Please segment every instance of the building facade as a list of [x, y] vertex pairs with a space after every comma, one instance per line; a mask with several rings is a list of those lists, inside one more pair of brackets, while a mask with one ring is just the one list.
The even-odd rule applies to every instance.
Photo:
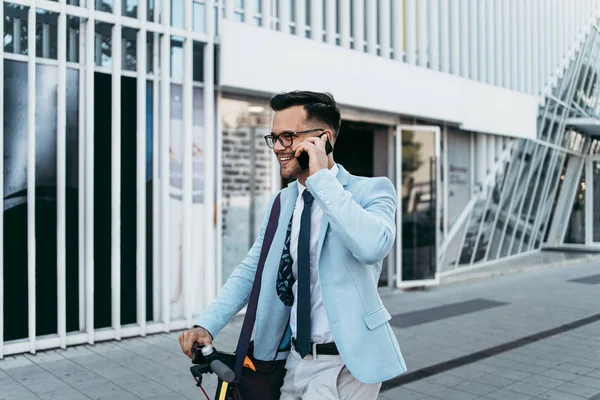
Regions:
[[0, 356], [189, 328], [254, 242], [270, 195], [284, 186], [276, 162], [261, 138], [270, 132], [269, 96], [285, 90], [303, 89], [331, 91], [343, 107], [343, 122], [334, 157], [353, 174], [390, 177], [398, 192], [397, 242], [385, 261], [379, 284], [382, 290], [438, 284], [442, 276], [551, 247], [594, 249], [600, 242], [600, 215], [595, 194], [600, 192], [599, 70], [598, 0], [166, 0], [4, 0], [0, 10], [3, 44], [0, 48], [0, 117], [2, 198], [0, 257]]

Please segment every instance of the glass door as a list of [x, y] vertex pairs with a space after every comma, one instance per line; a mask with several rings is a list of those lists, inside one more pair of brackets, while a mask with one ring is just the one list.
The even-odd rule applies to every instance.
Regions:
[[435, 126], [410, 126], [398, 125], [396, 131], [395, 149], [396, 153], [396, 185], [398, 197], [396, 254], [397, 286], [403, 288], [426, 286], [439, 284], [438, 263], [438, 248], [439, 240], [438, 229], [441, 225], [440, 198], [441, 191], [440, 178], [440, 128]]
[[596, 158], [588, 159], [587, 167], [588, 187], [585, 194], [588, 207], [586, 207], [586, 223], [585, 225], [587, 244], [595, 247], [600, 246], [600, 159]]

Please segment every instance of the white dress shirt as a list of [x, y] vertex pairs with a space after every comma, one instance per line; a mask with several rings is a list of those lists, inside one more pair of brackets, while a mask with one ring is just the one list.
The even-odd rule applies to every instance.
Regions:
[[[318, 269], [316, 263], [318, 242], [323, 212], [315, 200], [312, 205], [310, 241], [310, 272], [311, 294], [311, 341], [315, 343], [326, 343], [334, 341], [333, 335], [331, 331], [323, 303], [321, 287], [318, 277]], [[295, 281], [292, 287], [294, 297], [294, 301], [291, 309], [290, 322], [293, 337], [297, 338], [297, 298], [298, 282], [297, 267], [298, 241], [302, 212], [304, 208], [304, 201], [302, 195], [306, 187], [298, 182], [299, 193], [294, 208], [290, 238], [290, 255], [293, 261], [292, 270]], [[336, 177], [339, 169], [336, 164], [328, 171]]]

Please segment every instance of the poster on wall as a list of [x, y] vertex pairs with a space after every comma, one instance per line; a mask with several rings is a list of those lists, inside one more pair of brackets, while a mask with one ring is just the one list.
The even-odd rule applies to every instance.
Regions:
[[[182, 85], [171, 85], [171, 93], [170, 174], [170, 290], [171, 319], [179, 319], [185, 317], [185, 310], [183, 280], [183, 257], [182, 248], [184, 240], [183, 223], [184, 219], [191, 220], [191, 228], [192, 234], [190, 242], [192, 246], [191, 261], [191, 306], [193, 314], [197, 314], [204, 308], [203, 299], [204, 257], [204, 164], [205, 160], [204, 147], [204, 136], [203, 93], [202, 89], [195, 89], [193, 95], [193, 114], [192, 149], [184, 148]], [[183, 198], [183, 157], [184, 151], [192, 153], [192, 206], [191, 215], [184, 215]]]

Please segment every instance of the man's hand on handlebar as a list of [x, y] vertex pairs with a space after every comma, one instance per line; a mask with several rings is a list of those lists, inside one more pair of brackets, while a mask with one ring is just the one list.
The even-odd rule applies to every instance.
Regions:
[[192, 347], [194, 343], [198, 343], [203, 346], [212, 344], [212, 337], [209, 332], [205, 329], [201, 327], [197, 327], [190, 330], [184, 332], [179, 336], [179, 340], [182, 351], [190, 358], [192, 358]]

